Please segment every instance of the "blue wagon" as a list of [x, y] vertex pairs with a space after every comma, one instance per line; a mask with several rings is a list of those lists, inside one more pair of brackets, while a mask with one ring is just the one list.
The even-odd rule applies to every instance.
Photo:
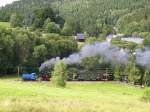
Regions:
[[27, 80], [32, 81], [36, 81], [37, 79], [37, 74], [36, 73], [33, 73], [29, 74], [24, 74], [23, 73], [22, 78], [24, 81], [29, 81]]

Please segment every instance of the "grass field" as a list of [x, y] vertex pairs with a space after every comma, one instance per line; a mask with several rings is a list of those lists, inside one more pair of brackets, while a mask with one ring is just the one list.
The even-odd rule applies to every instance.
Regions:
[[108, 82], [110, 83], [102, 82], [83, 82], [85, 83], [77, 82], [68, 82], [67, 87], [65, 88], [53, 88], [50, 83], [30, 82], [24, 82], [18, 81], [17, 82], [15, 78], [1, 78], [0, 81], [0, 112], [150, 112], [150, 104], [148, 103], [144, 103], [139, 99], [142, 95], [144, 90], [139, 88], [137, 88], [127, 85], [114, 82]]
[[5, 28], [10, 28], [10, 23], [8, 22], [0, 22], [0, 29]]

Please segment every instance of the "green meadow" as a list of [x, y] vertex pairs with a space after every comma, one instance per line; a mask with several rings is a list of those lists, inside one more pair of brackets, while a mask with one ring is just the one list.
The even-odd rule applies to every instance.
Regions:
[[145, 103], [141, 101], [141, 96], [143, 95], [144, 89], [143, 89], [129, 85], [120, 83], [118, 82], [67, 82], [67, 87], [65, 88], [55, 88], [51, 86], [50, 82], [24, 82], [20, 81], [19, 82], [17, 78], [1, 78], [0, 81], [0, 112], [150, 112], [150, 105], [149, 103]]
[[5, 28], [10, 28], [10, 23], [8, 22], [0, 22], [0, 29]]

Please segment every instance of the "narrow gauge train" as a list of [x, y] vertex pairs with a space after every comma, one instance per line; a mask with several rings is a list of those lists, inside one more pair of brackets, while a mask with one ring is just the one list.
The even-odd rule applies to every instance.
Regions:
[[75, 74], [72, 73], [68, 74], [68, 80], [73, 81], [71, 80], [80, 81], [109, 81], [114, 80], [114, 74], [112, 69], [100, 69], [92, 71], [80, 70]]

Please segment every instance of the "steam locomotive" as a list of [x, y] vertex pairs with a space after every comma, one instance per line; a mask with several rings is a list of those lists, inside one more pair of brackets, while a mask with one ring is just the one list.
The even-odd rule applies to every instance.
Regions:
[[84, 70], [80, 70], [76, 73], [75, 74], [71, 73], [68, 73], [68, 75], [67, 79], [70, 81], [75, 81], [73, 80], [78, 81], [109, 81], [114, 80], [114, 74], [112, 70], [110, 69], [105, 70], [107, 69], [100, 69], [98, 70], [90, 71]]

